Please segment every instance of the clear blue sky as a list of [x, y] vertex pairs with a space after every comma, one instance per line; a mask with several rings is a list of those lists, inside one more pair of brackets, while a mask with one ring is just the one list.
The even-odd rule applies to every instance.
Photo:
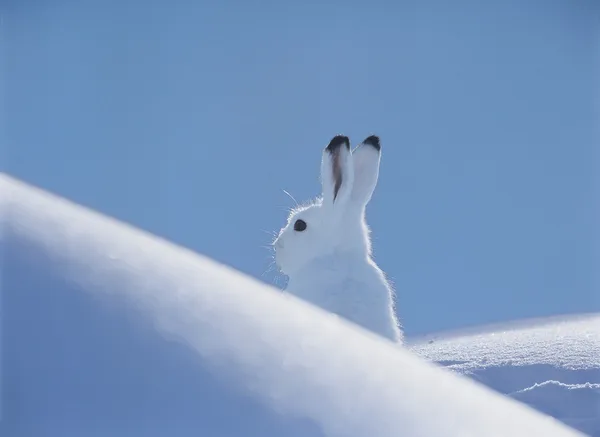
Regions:
[[408, 335], [483, 323], [554, 314], [600, 310], [598, 266], [598, 171], [600, 46], [598, 29], [600, 6], [595, 0], [478, 1], [344, 2], [219, 2], [15, 0], [4, 2], [2, 38], [6, 170], [11, 174], [212, 257], [268, 282], [273, 275], [260, 276], [268, 268], [267, 232], [281, 227], [291, 202], [282, 189], [303, 200], [318, 194], [320, 151], [334, 134], [344, 133], [356, 142], [374, 132], [382, 138], [383, 156], [379, 185], [367, 213], [372, 227], [376, 260], [396, 284], [400, 315]]

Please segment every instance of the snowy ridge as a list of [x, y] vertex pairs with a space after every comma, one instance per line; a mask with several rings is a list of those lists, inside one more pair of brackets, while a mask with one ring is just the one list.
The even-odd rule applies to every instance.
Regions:
[[567, 384], [557, 381], [549, 380], [516, 392], [508, 394], [513, 398], [530, 405], [541, 411], [554, 416], [563, 422], [592, 436], [596, 437], [600, 435], [600, 384], [589, 383], [577, 384]]
[[466, 375], [500, 392], [548, 414], [594, 437], [600, 436], [600, 314], [580, 314], [580, 315], [528, 320], [480, 328], [480, 333], [470, 330], [426, 336], [412, 341], [409, 347], [412, 351], [428, 360], [434, 361], [458, 373]]
[[551, 381], [546, 381], [542, 383], [536, 383], [532, 386], [518, 391], [514, 393], [515, 395], [525, 393], [532, 390], [552, 385], [569, 390], [582, 389], [589, 389], [596, 390], [600, 389], [600, 384], [585, 383], [583, 384], [565, 384], [558, 381], [550, 380]]
[[513, 365], [544, 364], [575, 369], [594, 369], [600, 367], [600, 314], [585, 314], [576, 316], [533, 320], [481, 328], [480, 332], [463, 331], [426, 336], [411, 341], [411, 349], [418, 354], [434, 361], [457, 361], [452, 367], [459, 370], [467, 370], [471, 368], [491, 367], [509, 363]]
[[182, 436], [200, 435], [223, 436], [446, 436], [574, 436], [580, 434], [551, 418], [504, 397], [472, 381], [451, 374], [378, 337], [204, 257], [3, 175], [0, 179], [1, 240], [3, 255], [3, 416], [0, 432], [13, 437], [104, 435]]

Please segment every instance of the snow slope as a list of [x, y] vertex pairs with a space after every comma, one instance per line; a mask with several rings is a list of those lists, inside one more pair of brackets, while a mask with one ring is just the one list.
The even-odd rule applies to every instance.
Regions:
[[0, 174], [0, 192], [2, 267], [2, 415], [0, 434], [13, 437], [30, 436], [284, 436], [567, 436], [580, 435], [561, 423], [461, 376], [456, 376], [380, 338], [206, 258]]
[[498, 391], [548, 414], [592, 436], [600, 437], [600, 313], [524, 321], [484, 328], [478, 327], [478, 332], [466, 331], [427, 336], [412, 341], [408, 348], [425, 359], [437, 362], [461, 374], [467, 375]]

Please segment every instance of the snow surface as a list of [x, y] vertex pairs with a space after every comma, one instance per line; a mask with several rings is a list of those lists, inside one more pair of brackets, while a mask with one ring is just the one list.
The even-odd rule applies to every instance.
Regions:
[[589, 435], [600, 437], [600, 313], [523, 321], [508, 324], [477, 328], [479, 333], [472, 330], [428, 336], [413, 340], [409, 346], [412, 351], [426, 359], [437, 362], [458, 373], [467, 375], [502, 393], [555, 417]]
[[465, 377], [458, 376], [420, 358], [409, 351], [209, 259], [5, 176], [0, 175], [2, 274], [2, 414], [0, 434], [13, 437], [28, 436], [266, 436], [571, 436], [580, 434], [558, 422]]

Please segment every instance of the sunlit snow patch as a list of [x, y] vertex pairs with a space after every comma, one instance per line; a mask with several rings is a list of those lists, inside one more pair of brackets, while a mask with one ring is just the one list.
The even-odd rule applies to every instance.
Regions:
[[477, 331], [446, 333], [412, 340], [410, 349], [425, 359], [437, 362], [459, 373], [464, 374], [502, 393], [529, 405], [564, 422], [594, 437], [600, 437], [600, 314], [582, 314], [524, 321], [487, 327], [476, 327]]

